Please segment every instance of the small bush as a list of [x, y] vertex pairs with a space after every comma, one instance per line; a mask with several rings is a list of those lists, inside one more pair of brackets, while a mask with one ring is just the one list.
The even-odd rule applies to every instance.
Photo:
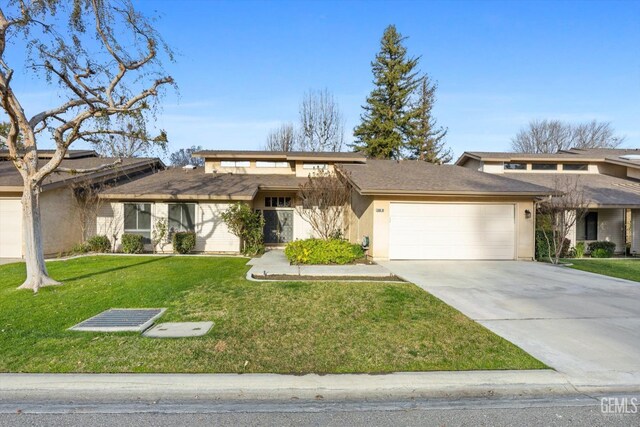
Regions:
[[75, 254], [73, 255], [89, 253], [90, 249], [89, 246], [85, 243], [76, 243], [70, 250], [70, 254]]
[[[588, 247], [592, 257], [603, 258], [608, 258], [613, 256], [615, 250], [616, 244], [612, 242], [606, 241], [597, 241], [589, 243]], [[595, 256], [594, 254], [597, 250], [601, 249], [606, 252], [607, 256]]]
[[196, 243], [196, 236], [195, 232], [175, 232], [172, 237], [172, 241], [173, 247], [175, 252], [182, 254], [187, 254], [193, 251], [195, 247]]
[[594, 258], [610, 258], [612, 257], [612, 253], [603, 248], [598, 248], [591, 252], [591, 257]]
[[364, 252], [359, 244], [352, 244], [345, 240], [333, 239], [329, 240], [313, 239], [292, 241], [285, 247], [285, 254], [290, 262], [296, 264], [348, 264], [359, 258], [364, 257]]
[[104, 235], [97, 235], [88, 239], [86, 243], [90, 251], [94, 252], [105, 253], [110, 252], [111, 248], [111, 243], [108, 237]]
[[[545, 260], [549, 261], [549, 248], [543, 231], [539, 229], [536, 232], [536, 259]], [[566, 258], [570, 255], [571, 240], [564, 238], [562, 249], [560, 254], [560, 258]], [[553, 254], [550, 255], [553, 257]]]
[[578, 258], [583, 258], [585, 253], [585, 243], [583, 242], [577, 242], [575, 248], [575, 257]]
[[143, 236], [135, 234], [130, 234], [126, 233], [122, 235], [122, 249], [124, 253], [131, 254], [138, 254], [144, 252], [144, 247]]
[[263, 215], [259, 212], [254, 212], [252, 208], [245, 203], [234, 203], [225, 211], [220, 215], [231, 233], [240, 238], [241, 244], [241, 251], [244, 255], [253, 256], [260, 254], [264, 252], [263, 229], [265, 222]]

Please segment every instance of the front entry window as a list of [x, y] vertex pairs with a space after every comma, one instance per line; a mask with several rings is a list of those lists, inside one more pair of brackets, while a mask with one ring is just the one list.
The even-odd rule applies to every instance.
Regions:
[[126, 203], [124, 206], [124, 233], [142, 235], [144, 243], [150, 243], [151, 233], [151, 203]]
[[584, 223], [585, 240], [597, 240], [598, 218], [598, 212], [590, 212], [585, 216]]

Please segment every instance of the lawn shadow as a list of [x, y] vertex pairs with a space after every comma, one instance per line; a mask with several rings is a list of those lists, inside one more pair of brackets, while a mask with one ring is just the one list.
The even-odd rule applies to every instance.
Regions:
[[73, 277], [58, 279], [62, 282], [78, 280], [92, 277], [98, 275], [109, 273], [129, 268], [138, 266], [171, 258], [171, 256], [166, 256], [162, 257], [155, 257], [137, 263], [125, 265], [117, 267], [107, 269], [100, 271], [96, 271], [91, 273]]

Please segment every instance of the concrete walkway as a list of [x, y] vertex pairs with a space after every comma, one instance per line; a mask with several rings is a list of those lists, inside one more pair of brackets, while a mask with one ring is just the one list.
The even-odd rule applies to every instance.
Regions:
[[283, 250], [274, 249], [267, 252], [260, 257], [252, 259], [247, 263], [252, 266], [246, 277], [251, 279], [252, 275], [291, 275], [314, 276], [350, 276], [355, 278], [362, 277], [387, 277], [391, 275], [390, 271], [378, 264], [367, 265], [363, 264], [349, 265], [324, 265], [320, 266], [308, 265], [300, 265], [302, 266], [291, 265], [285, 256]]
[[563, 374], [577, 387], [619, 386], [632, 388], [640, 392], [640, 283], [624, 280], [542, 263], [506, 261], [468, 261], [464, 262], [444, 261], [393, 261], [381, 263], [397, 275], [416, 284], [502, 337], [512, 342], [549, 366]]

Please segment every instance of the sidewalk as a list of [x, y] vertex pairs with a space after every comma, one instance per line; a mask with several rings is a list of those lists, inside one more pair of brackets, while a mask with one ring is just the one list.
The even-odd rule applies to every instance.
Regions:
[[253, 280], [252, 275], [260, 276], [265, 275], [288, 275], [311, 276], [331, 276], [352, 277], [356, 278], [361, 277], [388, 277], [393, 274], [383, 266], [377, 264], [365, 265], [367, 264], [344, 265], [291, 265], [285, 256], [283, 250], [274, 249], [267, 252], [260, 257], [251, 259], [247, 264], [252, 266], [247, 275], [248, 280]]

